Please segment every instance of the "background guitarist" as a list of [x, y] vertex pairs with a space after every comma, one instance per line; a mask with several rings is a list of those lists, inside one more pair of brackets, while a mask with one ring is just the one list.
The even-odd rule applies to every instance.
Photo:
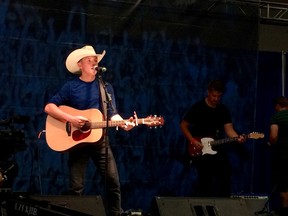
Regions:
[[225, 134], [229, 137], [238, 137], [237, 141], [241, 143], [245, 142], [246, 138], [240, 134], [240, 137], [234, 129], [228, 108], [220, 102], [221, 97], [224, 91], [225, 85], [219, 80], [214, 80], [209, 83], [208, 87], [207, 96], [190, 107], [184, 116], [180, 124], [181, 131], [188, 140], [188, 147], [193, 149], [195, 153], [191, 157], [193, 156], [193, 163], [197, 171], [198, 177], [197, 196], [210, 197], [221, 197], [230, 196], [230, 189], [231, 185], [230, 181], [231, 175], [229, 158], [225, 149], [225, 145], [220, 145], [214, 148], [218, 151], [216, 155], [207, 154], [201, 155], [203, 146], [199, 138], [208, 137], [215, 139], [215, 140], [223, 138]]
[[271, 116], [270, 122], [269, 141], [271, 145], [272, 155], [272, 171], [273, 169], [272, 176], [272, 181], [275, 185], [273, 192], [279, 195], [280, 201], [280, 209], [278, 213], [281, 216], [288, 216], [288, 174], [287, 170], [288, 160], [288, 135], [287, 137], [288, 129], [288, 99], [284, 96], [280, 96], [275, 99], [274, 106], [276, 112]]
[[[66, 60], [66, 67], [68, 71], [74, 74], [80, 74], [72, 80], [65, 83], [59, 92], [58, 92], [50, 99], [45, 107], [45, 112], [56, 119], [63, 122], [70, 122], [74, 127], [81, 128], [87, 119], [80, 115], [74, 116], [59, 109], [60, 104], [72, 107], [79, 110], [84, 110], [94, 108], [99, 109], [103, 114], [101, 95], [99, 88], [99, 82], [96, 77], [97, 71], [99, 72], [98, 64], [105, 55], [105, 51], [97, 55], [92, 46], [86, 46], [75, 50], [69, 54]], [[91, 158], [97, 168], [101, 174], [102, 177], [106, 177], [107, 204], [107, 215], [120, 215], [121, 207], [121, 199], [119, 178], [117, 168], [113, 154], [109, 145], [108, 146], [108, 154], [106, 152], [106, 146], [102, 138], [94, 144], [84, 145], [73, 150], [69, 151], [70, 181], [71, 193], [81, 195], [83, 191], [84, 183], [84, 176], [88, 160]], [[117, 112], [114, 97], [113, 87], [108, 83], [106, 87], [112, 99], [113, 109], [108, 109], [108, 115], [112, 121], [124, 120]], [[132, 116], [121, 128], [128, 131], [134, 127]], [[108, 165], [106, 170], [105, 164], [107, 155], [108, 155]]]

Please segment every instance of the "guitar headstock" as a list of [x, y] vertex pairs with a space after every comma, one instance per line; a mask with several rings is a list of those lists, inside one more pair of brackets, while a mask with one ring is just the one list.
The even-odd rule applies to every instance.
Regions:
[[141, 120], [143, 121], [142, 124], [144, 124], [150, 127], [154, 127], [163, 126], [164, 124], [164, 118], [160, 116], [160, 117], [155, 115], [153, 116], [151, 115]]
[[264, 138], [264, 134], [263, 133], [253, 132], [248, 134], [248, 138], [253, 139], [255, 139]]

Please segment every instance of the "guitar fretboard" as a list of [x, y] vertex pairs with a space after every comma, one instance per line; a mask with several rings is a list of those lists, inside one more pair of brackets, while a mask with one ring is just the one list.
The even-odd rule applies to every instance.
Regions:
[[[107, 126], [107, 122], [105, 121], [101, 121], [103, 122], [92, 122], [90, 128], [92, 129], [103, 128]], [[108, 127], [115, 127], [125, 124], [125, 121], [127, 120], [119, 120], [117, 121], [108, 121]]]
[[[91, 129], [104, 128], [107, 126], [107, 122], [105, 121], [101, 121], [103, 122], [94, 122], [90, 123], [90, 127]], [[129, 120], [119, 120], [113, 121], [109, 120], [108, 123], [108, 127], [116, 127], [122, 125], [123, 125]], [[145, 118], [141, 118], [136, 120], [138, 121], [136, 123], [134, 119], [134, 123], [137, 125], [142, 124], [148, 124], [149, 122], [150, 121], [145, 121]]]
[[[232, 138], [227, 138], [218, 140], [214, 140], [210, 142], [210, 144], [211, 146], [223, 144], [232, 142], [237, 141], [238, 137], [234, 137]], [[264, 134], [262, 133], [252, 132], [254, 133], [246, 134], [248, 135], [243, 134], [242, 136], [246, 137], [248, 139], [255, 139], [264, 138]]]
[[227, 138], [218, 140], [211, 141], [210, 144], [212, 146], [214, 146], [227, 143], [233, 142], [237, 140], [238, 138], [239, 137], [235, 137], [231, 138]]

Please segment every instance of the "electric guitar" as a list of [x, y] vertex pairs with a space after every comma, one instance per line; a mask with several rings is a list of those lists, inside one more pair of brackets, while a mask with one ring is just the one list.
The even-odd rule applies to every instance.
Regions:
[[[204, 137], [199, 140], [203, 146], [202, 150], [199, 150], [189, 143], [188, 146], [188, 154], [191, 156], [200, 156], [206, 154], [214, 155], [217, 154], [217, 151], [215, 151], [211, 148], [214, 146], [218, 145], [232, 142], [237, 141], [238, 137], [230, 138], [226, 138], [218, 140], [214, 140], [213, 138], [208, 137]], [[264, 134], [262, 133], [253, 132], [246, 135], [242, 135], [249, 139], [255, 139], [264, 138]]]
[[[80, 144], [85, 143], [94, 143], [100, 140], [103, 134], [103, 128], [107, 128], [107, 121], [103, 121], [103, 116], [101, 112], [97, 109], [78, 110], [68, 106], [58, 106], [61, 110], [72, 115], [82, 116], [90, 120], [86, 122], [83, 127], [79, 128], [75, 127], [69, 122], [65, 123], [54, 118], [48, 115], [46, 121], [46, 141], [49, 147], [53, 150], [62, 152], [68, 150], [73, 147]], [[136, 126], [142, 124], [152, 127], [162, 126], [164, 123], [163, 117], [149, 116], [145, 118], [135, 119], [133, 121]], [[108, 120], [108, 127], [115, 127], [123, 125], [127, 120], [120, 120], [116, 121]]]

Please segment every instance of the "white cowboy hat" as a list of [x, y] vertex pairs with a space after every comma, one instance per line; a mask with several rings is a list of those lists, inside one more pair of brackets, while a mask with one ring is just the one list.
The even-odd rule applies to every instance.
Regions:
[[68, 56], [66, 60], [66, 67], [70, 73], [77, 73], [79, 70], [79, 68], [77, 64], [82, 58], [89, 56], [97, 56], [98, 60], [98, 64], [100, 62], [106, 53], [105, 49], [102, 53], [103, 54], [97, 54], [92, 46], [87, 45], [79, 49], [77, 49], [71, 52]]

